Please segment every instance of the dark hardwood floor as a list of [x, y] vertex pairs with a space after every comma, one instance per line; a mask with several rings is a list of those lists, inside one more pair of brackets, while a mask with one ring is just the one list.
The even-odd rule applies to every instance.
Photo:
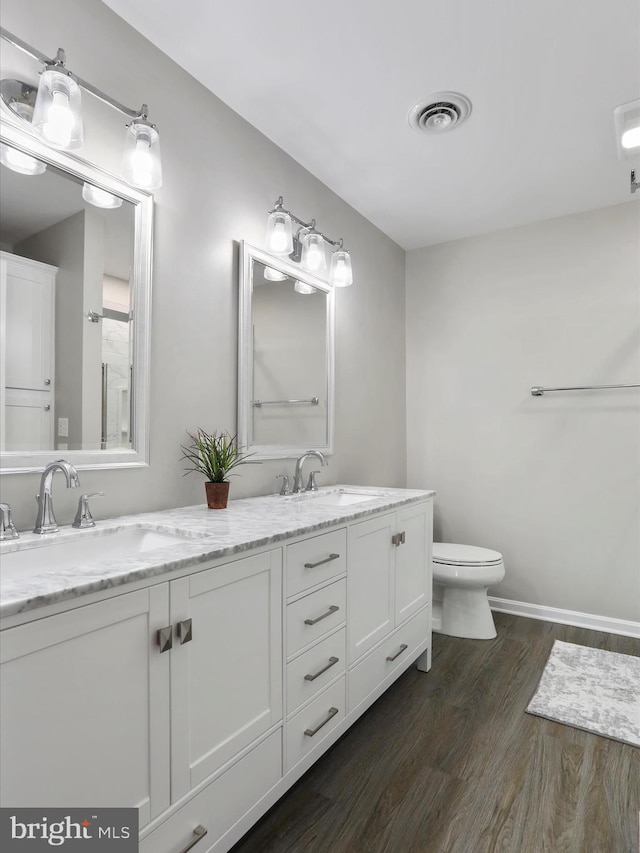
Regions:
[[491, 850], [519, 853], [639, 853], [640, 749], [525, 713], [555, 639], [640, 656], [640, 640], [495, 613], [498, 637], [491, 641], [472, 641], [434, 635], [433, 667], [427, 675], [411, 667], [233, 849], [233, 853], [484, 853]]

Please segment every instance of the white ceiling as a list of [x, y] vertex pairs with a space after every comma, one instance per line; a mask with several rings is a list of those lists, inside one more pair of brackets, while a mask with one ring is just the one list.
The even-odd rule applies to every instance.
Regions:
[[[108, 6], [404, 248], [409, 249], [630, 200], [629, 172], [638, 162], [617, 160], [612, 109], [640, 96], [640, 5], [637, 0], [391, 0], [325, 0], [321, 4], [277, 0], [105, 0]], [[456, 130], [437, 136], [421, 134], [409, 127], [406, 114], [419, 99], [443, 90], [461, 92], [473, 101], [472, 116]]]

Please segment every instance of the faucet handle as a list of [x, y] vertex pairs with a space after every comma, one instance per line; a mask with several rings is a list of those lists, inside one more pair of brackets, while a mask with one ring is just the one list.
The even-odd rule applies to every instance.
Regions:
[[282, 496], [286, 496], [291, 494], [291, 491], [289, 483], [289, 476], [281, 474], [276, 475], [276, 479], [282, 479], [282, 486], [279, 493]]
[[6, 503], [0, 503], [0, 541], [20, 538], [12, 519], [12, 513], [10, 505]]
[[309, 478], [306, 487], [305, 491], [316, 491], [318, 488], [315, 477], [322, 472], [318, 470], [310, 472]]
[[76, 515], [71, 527], [78, 529], [84, 529], [96, 526], [89, 507], [89, 498], [104, 496], [106, 494], [102, 491], [84, 494], [80, 496]]

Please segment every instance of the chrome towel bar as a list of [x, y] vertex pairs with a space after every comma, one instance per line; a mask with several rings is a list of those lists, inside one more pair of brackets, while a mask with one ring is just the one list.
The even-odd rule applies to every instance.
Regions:
[[547, 387], [535, 386], [531, 387], [531, 396], [542, 396], [545, 392], [566, 391], [595, 390], [611, 389], [634, 388], [640, 388], [640, 384], [619, 384], [617, 385], [600, 385], [582, 386], [560, 387]]
[[319, 397], [314, 397], [309, 399], [300, 399], [278, 400], [273, 401], [265, 400], [253, 400], [252, 403], [255, 407], [261, 407], [265, 405], [301, 404], [308, 404], [316, 406], [319, 404]]

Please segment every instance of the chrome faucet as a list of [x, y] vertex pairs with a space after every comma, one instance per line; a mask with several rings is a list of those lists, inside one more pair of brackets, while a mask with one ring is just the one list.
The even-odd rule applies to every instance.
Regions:
[[0, 541], [19, 538], [19, 535], [13, 522], [11, 509], [9, 504], [5, 503], [0, 503]]
[[[310, 450], [299, 457], [296, 462], [294, 480], [292, 492], [295, 494], [303, 491], [302, 484], [302, 471], [304, 463], [308, 457], [316, 456], [320, 461], [322, 466], [326, 467], [328, 463], [324, 455], [319, 450]], [[312, 490], [312, 478], [310, 478], [308, 490]]]
[[80, 484], [77, 472], [73, 465], [65, 460], [58, 460], [48, 464], [42, 475], [39, 493], [36, 497], [38, 506], [34, 534], [45, 534], [57, 532], [58, 528], [53, 510], [52, 495], [52, 488], [53, 474], [60, 469], [65, 475], [67, 488], [78, 488]]

